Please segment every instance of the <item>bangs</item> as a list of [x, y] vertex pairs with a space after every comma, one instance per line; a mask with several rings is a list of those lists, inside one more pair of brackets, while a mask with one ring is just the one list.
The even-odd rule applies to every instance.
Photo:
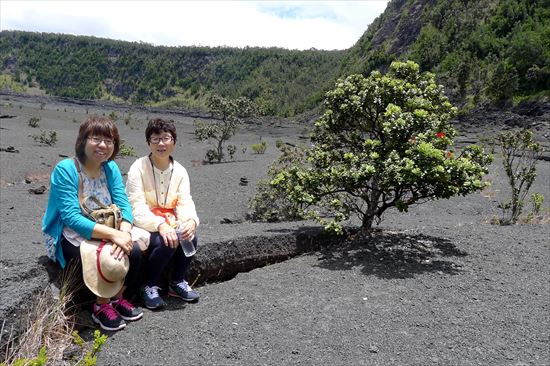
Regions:
[[112, 139], [116, 138], [115, 137], [114, 128], [113, 124], [109, 123], [102, 123], [98, 121], [94, 123], [91, 123], [89, 127], [88, 125], [87, 137], [90, 136], [99, 136], [108, 137]]
[[104, 117], [93, 116], [88, 118], [80, 125], [79, 132], [75, 146], [75, 152], [80, 161], [84, 163], [86, 158], [85, 153], [86, 139], [91, 136], [98, 137], [103, 137], [112, 139], [114, 143], [113, 148], [113, 153], [110, 158], [110, 160], [114, 159], [119, 152], [120, 144], [120, 138], [117, 127], [111, 119]]

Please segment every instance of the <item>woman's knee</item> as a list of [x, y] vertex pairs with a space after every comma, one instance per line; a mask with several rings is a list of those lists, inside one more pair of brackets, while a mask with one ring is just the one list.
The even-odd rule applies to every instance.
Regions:
[[130, 263], [140, 263], [142, 259], [142, 252], [139, 246], [138, 245], [134, 245], [130, 253], [129, 252], [129, 257]]

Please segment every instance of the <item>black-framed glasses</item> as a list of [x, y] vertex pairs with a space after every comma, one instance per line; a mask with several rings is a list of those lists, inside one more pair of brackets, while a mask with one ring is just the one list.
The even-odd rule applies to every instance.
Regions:
[[102, 141], [107, 146], [113, 146], [114, 142], [112, 139], [106, 138], [92, 137], [88, 137], [88, 140], [95, 145], [99, 145]]
[[161, 137], [151, 137], [149, 140], [150, 143], [154, 144], [158, 144], [162, 141], [163, 143], [167, 144], [173, 141], [173, 136], [163, 136]]

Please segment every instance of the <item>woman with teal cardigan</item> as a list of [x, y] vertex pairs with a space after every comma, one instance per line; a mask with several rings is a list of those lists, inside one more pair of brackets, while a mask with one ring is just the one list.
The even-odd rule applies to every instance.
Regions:
[[[138, 320], [143, 316], [143, 312], [122, 297], [127, 286], [137, 286], [141, 261], [141, 248], [132, 241], [132, 232], [133, 217], [130, 203], [126, 194], [120, 171], [113, 159], [119, 151], [120, 139], [116, 125], [110, 119], [103, 117], [89, 117], [81, 124], [75, 146], [76, 158], [64, 160], [58, 163], [51, 174], [50, 189], [48, 204], [42, 223], [42, 229], [49, 258], [58, 263], [63, 269], [72, 262], [82, 272], [81, 245], [87, 245], [92, 240], [96, 243], [102, 242], [98, 247], [98, 270], [102, 280], [113, 283], [101, 274], [99, 256], [104, 244], [106, 248], [110, 248], [110, 255], [116, 260], [128, 260], [129, 268], [125, 278], [118, 283], [116, 287], [111, 287], [108, 295], [87, 283], [87, 287], [98, 297], [93, 307], [92, 319], [104, 329], [111, 331], [120, 330], [126, 326], [125, 320]], [[122, 221], [118, 230], [95, 222], [83, 215], [79, 200], [79, 181], [81, 185], [81, 196], [94, 196], [104, 205], [116, 204], [121, 210]], [[99, 207], [89, 207], [94, 210]]]

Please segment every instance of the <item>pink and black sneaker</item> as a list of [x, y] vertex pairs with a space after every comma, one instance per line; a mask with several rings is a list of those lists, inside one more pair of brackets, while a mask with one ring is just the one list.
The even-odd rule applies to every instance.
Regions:
[[93, 304], [92, 318], [95, 323], [99, 324], [102, 329], [109, 331], [117, 331], [124, 328], [126, 324], [122, 317], [120, 315], [113, 307], [109, 302], [105, 304]]
[[112, 301], [111, 300], [111, 304], [115, 310], [119, 313], [120, 317], [126, 321], [135, 321], [141, 319], [143, 315], [143, 311], [138, 307], [136, 307], [126, 300], [122, 298]]

